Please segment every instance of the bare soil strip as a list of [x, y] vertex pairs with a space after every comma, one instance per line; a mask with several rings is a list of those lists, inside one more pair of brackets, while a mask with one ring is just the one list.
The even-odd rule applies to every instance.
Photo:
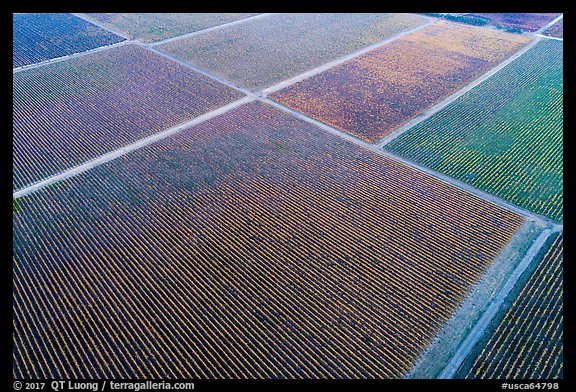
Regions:
[[563, 38], [548, 36], [541, 34], [535, 34], [535, 36], [541, 38], [554, 40], [563, 41]]
[[456, 371], [461, 362], [468, 353], [468, 344], [473, 343], [473, 338], [484, 330], [486, 317], [500, 306], [500, 298], [509, 292], [509, 286], [516, 282], [515, 277], [523, 271], [543, 244], [551, 231], [549, 227], [545, 227], [533, 221], [527, 220], [518, 230], [516, 234], [490, 266], [486, 270], [479, 282], [475, 285], [456, 311], [421, 356], [407, 378], [446, 378], [451, 374], [448, 370], [454, 367]]
[[436, 22], [436, 20], [431, 18], [424, 17], [428, 19], [428, 22], [408, 30], [406, 30], [380, 41], [360, 49], [327, 63], [320, 65], [301, 74], [261, 90], [262, 95], [265, 96], [270, 93], [277, 91], [327, 70], [331, 68], [361, 55], [393, 41], [428, 26], [429, 25]]
[[152, 46], [161, 45], [167, 43], [191, 37], [197, 35], [226, 28], [235, 25], [241, 24], [258, 19], [274, 15], [274, 13], [265, 13], [263, 14], [257, 15], [234, 21], [215, 26], [201, 30], [184, 34], [166, 39], [159, 41], [153, 42], [148, 45]]
[[531, 263], [542, 247], [548, 238], [554, 231], [553, 229], [545, 229], [534, 241], [521, 262], [518, 264], [496, 296], [491, 301], [479, 320], [475, 324], [466, 337], [462, 342], [446, 366], [437, 377], [441, 379], [451, 379], [475, 345], [483, 335], [490, 322], [499, 311], [506, 298], [514, 287], [521, 276]]
[[41, 67], [46, 65], [63, 61], [78, 57], [84, 56], [90, 54], [95, 53], [131, 43], [134, 43], [130, 40], [126, 40], [117, 43], [96, 48], [85, 51], [72, 54], [48, 60], [43, 61], [38, 63], [26, 65], [24, 66], [13, 68], [13, 74], [19, 72], [24, 71], [29, 69]]
[[206, 113], [195, 118], [170, 128], [113, 151], [58, 174], [14, 192], [13, 193], [13, 198], [24, 196], [46, 187], [54, 183], [79, 174], [90, 169], [129, 153], [130, 152], [156, 142], [187, 128], [201, 123], [231, 110], [253, 100], [251, 97], [245, 97], [231, 103]]

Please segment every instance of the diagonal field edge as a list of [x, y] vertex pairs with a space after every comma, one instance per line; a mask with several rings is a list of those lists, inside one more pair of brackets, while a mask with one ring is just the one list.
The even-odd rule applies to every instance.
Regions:
[[456, 187], [463, 191], [470, 193], [488, 202], [499, 205], [499, 206], [542, 224], [559, 225], [559, 222], [553, 220], [547, 217], [518, 206], [499, 197], [451, 177], [394, 154], [390, 152], [378, 149], [383, 155], [388, 157], [427, 174]]
[[551, 21], [539, 29], [535, 31], [535, 34], [540, 34], [547, 30], [550, 27], [555, 24], [560, 20], [563, 19], [563, 14], [561, 14], [561, 15]]
[[373, 143], [380, 148], [382, 148], [402, 134], [415, 126], [431, 117], [448, 105], [453, 102], [472, 89], [485, 81], [517, 59], [537, 44], [541, 39], [538, 37], [526, 44], [523, 48], [476, 79], [472, 81], [448, 97], [418, 115], [413, 119], [398, 128], [381, 139]]
[[[349, 141], [380, 154], [401, 162], [417, 170], [425, 172], [464, 191], [474, 194], [485, 200], [498, 204], [505, 208], [514, 210], [525, 216], [538, 217], [537, 215], [510, 204], [496, 197], [491, 197], [496, 201], [486, 200], [485, 195], [493, 196], [480, 191], [481, 195], [471, 190], [472, 187], [461, 187], [468, 184], [460, 184], [449, 177], [446, 179], [440, 178], [436, 172], [422, 168], [415, 164], [388, 153], [375, 147], [375, 145], [364, 142], [350, 135], [344, 133], [325, 124], [294, 111], [263, 97], [255, 97], [251, 95], [207, 113], [189, 121], [168, 129], [160, 133], [117, 150], [57, 175], [37, 183], [13, 193], [13, 197], [19, 197], [30, 193], [56, 182], [75, 175], [116, 158], [144, 146], [155, 142], [178, 132], [184, 128], [200, 123], [255, 99], [271, 105], [295, 117], [314, 124], [327, 131]], [[546, 238], [553, 232], [562, 230], [563, 225], [554, 225], [552, 231], [547, 233]], [[520, 264], [515, 270], [514, 273], [524, 261], [540, 237], [535, 241]], [[218, 81], [222, 78], [216, 78], [207, 72], [203, 74]], [[449, 371], [446, 367], [443, 372], [444, 376], [449, 375]], [[512, 283], [509, 278], [505, 287]], [[544, 221], [550, 222], [550, 220], [544, 217]], [[481, 324], [478, 322], [475, 327]]]
[[197, 35], [219, 30], [225, 28], [230, 27], [234, 25], [242, 24], [257, 19], [268, 17], [274, 15], [274, 13], [266, 13], [257, 15], [222, 24], [215, 26], [192, 32], [180, 35], [162, 40], [149, 43], [150, 46], [155, 46], [179, 40], [184, 39]]
[[128, 34], [111, 26], [104, 24], [97, 20], [87, 15], [80, 13], [73, 13], [71, 14], [86, 21], [101, 28], [120, 36], [126, 38], [124, 39], [130, 40], [133, 38]]
[[191, 126], [196, 125], [220, 115], [251, 101], [255, 99], [251, 97], [245, 97], [177, 125], [138, 141], [120, 148], [53, 176], [21, 189], [13, 193], [13, 198], [21, 197], [32, 193], [52, 184], [77, 175], [88, 170], [127, 154], [133, 151], [161, 140]]
[[[442, 181], [474, 195], [484, 200], [498, 205], [502, 207], [539, 222], [545, 222], [558, 225], [558, 223], [551, 220], [547, 217], [539, 215], [510, 203], [500, 198], [464, 183], [460, 181], [400, 157], [382, 149], [375, 145], [364, 141], [303, 114], [295, 111], [264, 96], [263, 92], [257, 93], [250, 92], [234, 83], [216, 75], [209, 71], [203, 69], [181, 60], [175, 58], [147, 44], [137, 41], [132, 42], [191, 69], [247, 95], [244, 99], [248, 102], [254, 99], [268, 104], [304, 121], [314, 124], [320, 128], [348, 141], [399, 162], [432, 176]], [[14, 197], [29, 188], [36, 187], [48, 181], [51, 183], [60, 180], [50, 181], [52, 177], [13, 193]], [[421, 28], [436, 21], [436, 19], [427, 17], [431, 21], [416, 28]], [[398, 35], [387, 38], [389, 40], [398, 38]], [[68, 172], [64, 172], [59, 175], [63, 175]], [[67, 178], [67, 176], [59, 179]], [[30, 191], [33, 192], [36, 188]]]
[[194, 71], [210, 78], [234, 89], [248, 96], [255, 98], [258, 96], [254, 93], [242, 87], [235, 83], [221, 77], [207, 70], [175, 57], [156, 48], [148, 44], [143, 43], [139, 41], [134, 41], [134, 43], [172, 61], [177, 63]]
[[13, 68], [13, 74], [16, 73], [27, 70], [40, 67], [51, 64], [60, 62], [74, 58], [80, 57], [114, 48], [128, 44], [133, 43], [133, 41], [129, 40], [125, 40], [120, 42], [91, 49], [81, 52], [79, 52], [43, 61], [36, 63]]
[[548, 36], [539, 33], [537, 34], [533, 34], [537, 37], [541, 38], [554, 40], [561, 41], [563, 42], [563, 38]]
[[406, 165], [414, 169], [429, 175], [443, 182], [456, 187], [463, 191], [471, 194], [482, 199], [487, 202], [494, 204], [540, 223], [556, 225], [559, 224], [549, 218], [535, 213], [513, 204], [503, 199], [451, 177], [394, 154], [384, 150], [373, 144], [364, 141], [344, 132], [330, 126], [318, 120], [314, 119], [272, 100], [268, 98], [258, 97], [257, 100], [266, 103], [288, 113], [297, 118], [313, 124], [326, 131], [362, 147]]
[[346, 55], [316, 67], [296, 76], [273, 85], [261, 90], [261, 94], [265, 96], [266, 95], [277, 91], [311, 77], [343, 63], [393, 41], [424, 28], [438, 21], [437, 20], [426, 16], [421, 16], [429, 20], [428, 21], [411, 29], [402, 31], [392, 36], [352, 52]]
[[491, 302], [486, 310], [460, 345], [458, 349], [443, 370], [437, 377], [439, 379], [451, 379], [468, 356], [473, 348], [481, 338], [489, 324], [502, 306], [505, 300], [516, 284], [520, 277], [532, 262], [544, 244], [551, 234], [561, 231], [558, 226], [551, 229], [546, 229], [536, 238], [524, 257], [509, 277], [505, 284], [495, 297]]

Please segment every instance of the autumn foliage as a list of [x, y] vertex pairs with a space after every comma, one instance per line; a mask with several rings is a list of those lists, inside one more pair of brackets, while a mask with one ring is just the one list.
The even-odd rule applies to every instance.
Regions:
[[17, 378], [109, 377], [208, 378], [394, 378], [403, 377], [424, 349], [523, 221], [520, 216], [383, 156], [362, 149], [266, 105], [254, 102], [70, 179], [20, 199], [23, 211], [14, 217], [14, 373]]
[[438, 22], [431, 25], [314, 76], [271, 94], [270, 98], [334, 127], [370, 142], [377, 141], [490, 69], [511, 55], [528, 42], [530, 38], [474, 27], [444, 22]]
[[192, 118], [240, 98], [242, 94], [174, 62], [136, 45], [125, 45], [73, 59], [14, 74], [13, 103], [13, 187], [17, 189], [60, 172]]

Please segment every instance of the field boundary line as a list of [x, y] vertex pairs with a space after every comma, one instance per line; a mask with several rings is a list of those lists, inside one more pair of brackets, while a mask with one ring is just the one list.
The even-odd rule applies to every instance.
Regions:
[[563, 42], [563, 38], [548, 36], [539, 33], [537, 34], [533, 34], [537, 37], [541, 38], [554, 40], [561, 41]]
[[184, 122], [117, 149], [81, 164], [58, 174], [54, 175], [25, 187], [13, 193], [13, 198], [16, 198], [28, 195], [52, 184], [74, 176], [136, 150], [166, 138], [181, 131], [182, 130], [209, 120], [254, 100], [252, 97], [244, 97], [233, 102], [215, 109]]
[[428, 20], [422, 24], [408, 30], [402, 31], [392, 36], [382, 40], [359, 49], [341, 57], [326, 63], [322, 64], [303, 73], [275, 84], [259, 91], [261, 95], [265, 96], [306, 79], [325, 71], [352, 59], [403, 37], [426, 27], [436, 22], [436, 20], [423, 15], [417, 15]]
[[71, 14], [86, 21], [90, 23], [122, 37], [128, 40], [134, 39], [129, 34], [123, 31], [117, 29], [111, 26], [105, 24], [83, 13], [73, 13]]
[[185, 67], [210, 78], [225, 85], [234, 89], [242, 93], [255, 99], [259, 96], [258, 95], [246, 89], [231, 81], [217, 75], [209, 71], [190, 63], [183, 60], [178, 59], [171, 55], [153, 47], [148, 44], [138, 41], [134, 41], [134, 43], [155, 53], [179, 64]]
[[266, 97], [256, 97], [257, 100], [264, 102], [297, 118], [312, 124], [328, 132], [381, 155], [410, 167], [420, 172], [424, 173], [452, 186], [456, 187], [462, 191], [473, 195], [485, 201], [499, 206], [527, 218], [544, 225], [551, 224], [559, 224], [549, 218], [535, 213], [511, 203], [499, 197], [456, 179], [414, 162], [382, 149], [375, 145], [364, 141], [315, 119], [296, 111]]
[[[169, 59], [228, 86], [258, 101], [266, 103], [295, 117], [318, 127], [348, 141], [394, 160], [433, 177], [493, 204], [497, 205], [525, 217], [541, 223], [559, 224], [547, 217], [532, 212], [509, 202], [497, 196], [491, 194], [458, 180], [403, 158], [383, 149], [376, 144], [367, 142], [294, 110], [266, 97], [264, 90], [257, 92], [252, 92], [226, 79], [185, 61], [181, 60], [139, 41], [133, 42]], [[511, 62], [535, 45], [540, 39], [534, 39], [505, 61]], [[438, 21], [433, 18], [426, 17], [430, 21], [418, 26], [414, 29], [420, 29]], [[493, 68], [504, 67], [504, 62]], [[409, 34], [405, 30], [404, 34]]]
[[345, 132], [339, 130], [329, 125], [290, 108], [267, 97], [258, 97], [257, 99], [289, 114], [296, 118], [312, 124], [339, 137], [371, 150], [382, 154], [385, 151], [374, 148], [375, 146], [356, 137]]
[[536, 34], [541, 34], [547, 30], [549, 28], [555, 24], [562, 19], [563, 19], [563, 13], [551, 21], [534, 32]]
[[541, 40], [537, 37], [527, 44], [517, 52], [476, 79], [475, 79], [454, 93], [418, 115], [414, 118], [373, 144], [381, 148], [382, 148], [389, 143], [408, 130], [431, 117], [440, 111], [445, 107], [488, 79], [523, 55], [532, 48]]
[[463, 191], [470, 193], [486, 201], [500, 206], [511, 211], [542, 224], [547, 224], [554, 225], [559, 223], [545, 216], [538, 214], [516, 205], [501, 198], [464, 182], [409, 160], [387, 151], [381, 149], [377, 149], [383, 153], [383, 155], [400, 162], [415, 169], [430, 175], [440, 180], [456, 187]]
[[96, 48], [81, 52], [74, 53], [69, 55], [63, 56], [57, 58], [46, 60], [41, 62], [18, 67], [13, 69], [13, 74], [31, 69], [37, 68], [51, 64], [60, 62], [79, 57], [107, 50], [132, 43], [135, 43], [131, 40], [125, 40], [120, 42]]
[[547, 228], [536, 238], [524, 257], [511, 274], [502, 288], [490, 303], [485, 311], [461, 344], [456, 352], [446, 366], [437, 377], [437, 379], [450, 379], [453, 377], [472, 349], [483, 336], [487, 327], [501, 308], [505, 300], [515, 286], [519, 279], [533, 261], [551, 234], [556, 232], [552, 229]]
[[275, 13], [265, 13], [253, 16], [226, 23], [219, 25], [196, 31], [188, 33], [158, 41], [153, 41], [147, 45], [154, 46], [161, 45], [167, 43], [179, 40], [184, 39], [197, 35], [210, 32], [215, 31], [235, 25], [241, 24], [258, 19], [275, 15]]
[[[255, 100], [266, 103], [295, 117], [318, 127], [341, 138], [379, 154], [387, 157], [436, 178], [461, 190], [504, 208], [536, 221], [559, 224], [556, 222], [510, 203], [496, 196], [483, 191], [470, 185], [398, 156], [382, 149], [375, 144], [366, 142], [356, 137], [332, 127], [320, 121], [307, 116], [266, 97], [263, 90], [254, 93], [226, 79], [187, 62], [174, 57], [138, 40], [128, 40], [121, 43], [138, 45], [166, 58], [234, 89], [247, 96], [235, 102], [243, 101], [248, 102]], [[72, 170], [87, 171], [90, 167], [82, 169], [83, 165], [88, 165], [92, 160], [82, 165], [33, 184], [14, 193], [13, 196], [27, 194], [55, 182], [76, 174], [65, 175]], [[411, 30], [414, 31], [425, 27], [437, 21], [436, 19], [426, 17], [429, 21]], [[405, 35], [410, 33], [410, 30], [399, 33]], [[109, 153], [96, 159], [102, 159], [112, 153]], [[397, 35], [386, 40], [398, 39]], [[233, 104], [224, 105], [221, 109], [225, 108]], [[209, 112], [198, 117], [206, 116], [212, 112]], [[160, 135], [156, 134], [150, 137]], [[531, 44], [535, 44], [534, 40]], [[26, 192], [30, 188], [34, 188]]]
[[512, 236], [471, 284], [464, 295], [451, 313], [449, 318], [441, 324], [431, 340], [425, 347], [404, 377], [410, 379], [434, 379], [444, 369], [469, 333], [472, 327], [477, 323], [492, 300], [502, 288], [509, 277], [524, 257], [530, 247], [536, 239], [548, 226], [543, 226], [532, 220], [525, 218]]

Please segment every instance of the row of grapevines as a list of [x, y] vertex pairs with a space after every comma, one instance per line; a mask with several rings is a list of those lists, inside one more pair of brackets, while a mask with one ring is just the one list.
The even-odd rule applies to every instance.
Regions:
[[18, 378], [110, 378], [133, 377], [187, 378], [403, 378], [467, 292], [523, 222], [520, 216], [387, 158], [362, 149], [262, 103], [252, 102], [131, 154], [19, 199], [19, 209], [14, 217], [14, 375]]
[[538, 265], [500, 322], [481, 351], [474, 360], [464, 377], [469, 378], [541, 379], [563, 378], [563, 236], [560, 232], [554, 238], [548, 250], [536, 261]]
[[92, 24], [71, 14], [55, 13], [46, 13], [40, 14], [24, 13], [22, 14], [13, 14], [13, 68], [19, 67], [73, 54], [120, 42], [125, 39], [110, 32]]
[[522, 207], [557, 220], [563, 220], [563, 47], [560, 41], [543, 40], [505, 68], [427, 120], [417, 125], [387, 145], [386, 149], [496, 195]]
[[13, 187], [19, 188], [58, 173], [96, 157], [175, 125], [240, 98], [242, 94], [137, 45], [126, 45], [120, 47], [13, 74]]
[[256, 90], [261, 89], [298, 75], [308, 70], [406, 30], [417, 26], [426, 20], [420, 16], [407, 14], [349, 14], [311, 13], [303, 14], [294, 13], [290, 14], [278, 14], [218, 30], [163, 44], [158, 48], [178, 58], [215, 72], [245, 87]]
[[453, 93], [511, 55], [530, 40], [526, 37], [501, 33], [481, 28], [443, 22], [437, 22], [319, 74], [271, 94], [271, 98], [289, 107], [369, 142], [375, 141], [387, 135], [425, 110]]

